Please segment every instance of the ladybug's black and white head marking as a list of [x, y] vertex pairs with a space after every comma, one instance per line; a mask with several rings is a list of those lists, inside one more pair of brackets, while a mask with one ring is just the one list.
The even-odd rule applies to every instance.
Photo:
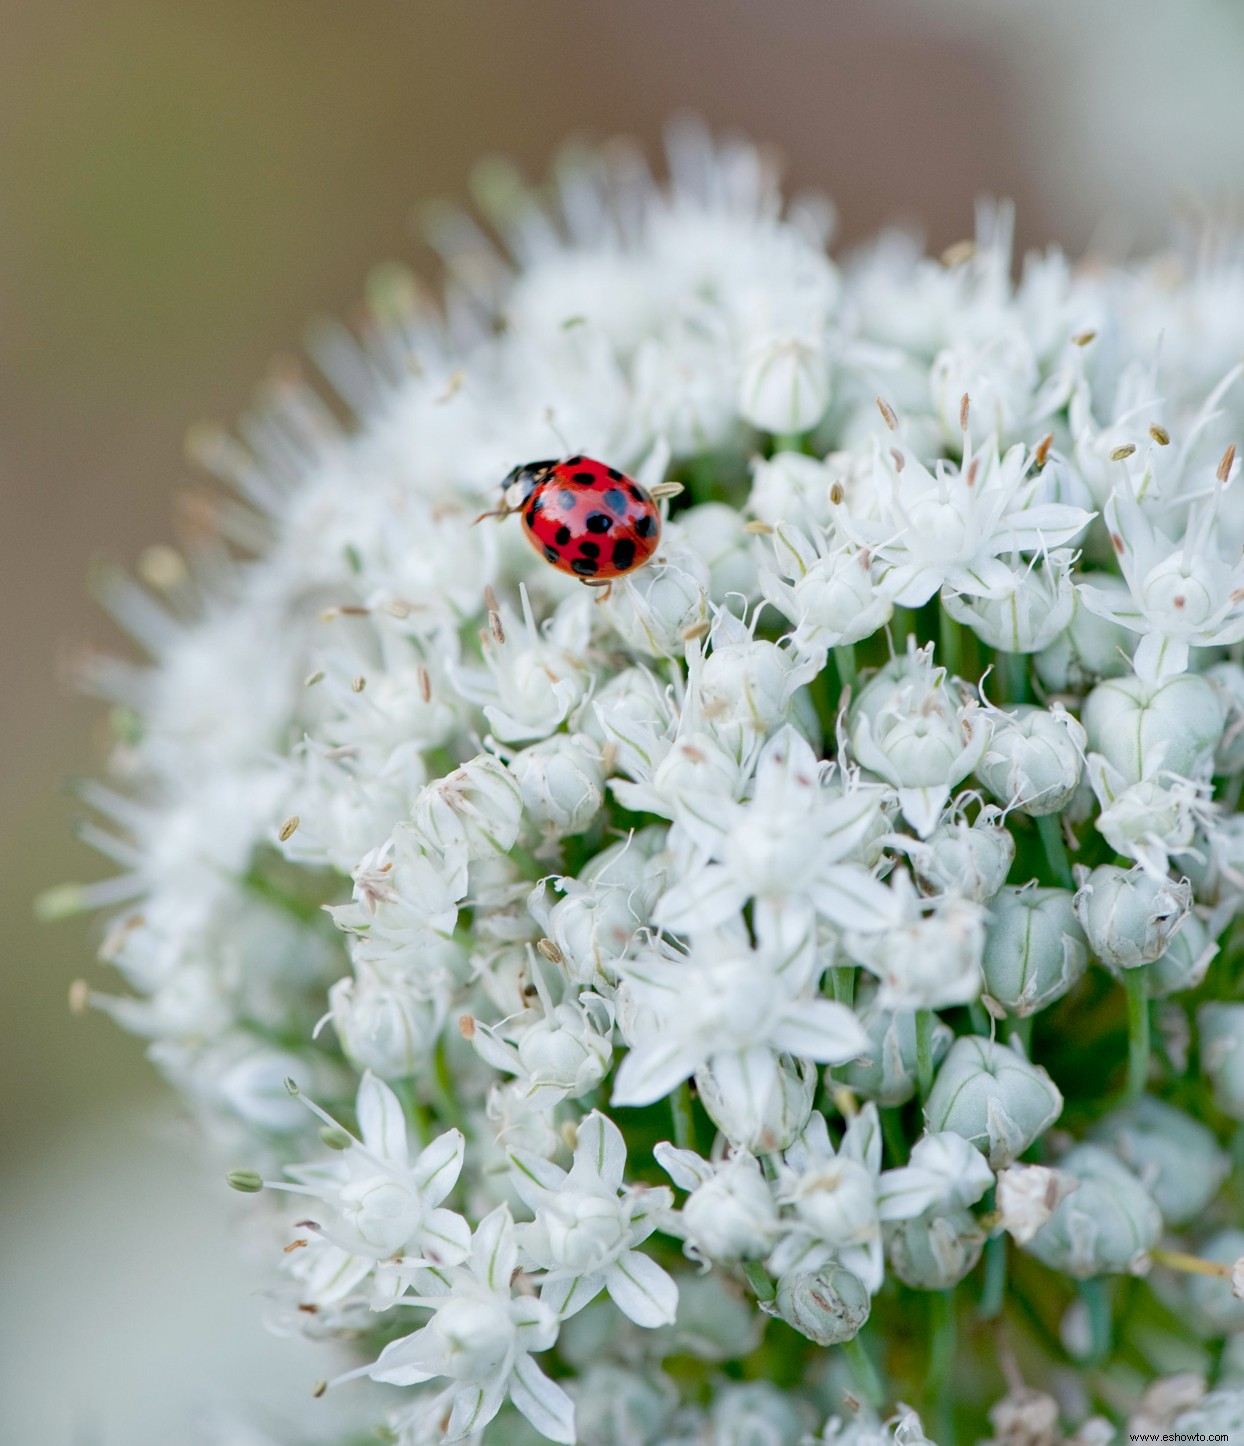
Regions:
[[556, 458], [519, 465], [512, 469], [501, 484], [504, 504], [508, 511], [520, 511], [534, 491], [550, 474], [557, 463]]

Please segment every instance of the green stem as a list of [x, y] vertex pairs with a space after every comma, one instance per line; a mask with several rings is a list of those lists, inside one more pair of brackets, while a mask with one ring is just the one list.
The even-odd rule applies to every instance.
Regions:
[[1030, 1015], [1013, 1018], [1007, 1022], [1007, 1030], [1010, 1037], [1018, 1039], [1022, 1045], [1025, 1056], [1031, 1059], [1031, 1037], [1034, 1018]]
[[675, 1145], [681, 1149], [694, 1149], [695, 1134], [689, 1083], [685, 1079], [673, 1092], [670, 1097], [670, 1104]]
[[855, 644], [846, 644], [833, 649], [833, 653], [842, 688], [856, 690], [858, 678], [858, 673]]
[[1148, 985], [1146, 969], [1142, 966], [1123, 970], [1123, 982], [1126, 989], [1129, 1045], [1126, 1098], [1129, 1102], [1137, 1100], [1144, 1094], [1148, 1079], [1150, 1052], [1150, 1023], [1148, 1001]]
[[1044, 814], [1035, 819], [1047, 861], [1056, 880], [1063, 888], [1074, 888], [1074, 878], [1063, 835], [1060, 814]]
[[774, 454], [785, 452], [803, 453], [804, 449], [804, 433], [784, 433], [775, 435], [774, 440]]
[[746, 1261], [743, 1266], [744, 1274], [758, 1301], [762, 1303], [772, 1302], [776, 1296], [776, 1288], [762, 1265], [756, 1261]]
[[850, 1008], [854, 1006], [854, 1001], [856, 970], [854, 966], [833, 966], [830, 971], [832, 988], [834, 999]]
[[996, 655], [998, 676], [1004, 701], [1014, 704], [1023, 704], [1027, 698], [1028, 659], [1026, 654], [998, 651]]
[[880, 1111], [883, 1141], [894, 1167], [906, 1166], [908, 1156], [907, 1144], [903, 1129], [900, 1109], [892, 1107], [882, 1107]]
[[455, 1095], [455, 1087], [448, 1063], [444, 1040], [438, 1042], [434, 1055], [432, 1080], [435, 1109], [442, 1123], [463, 1130], [463, 1120]]
[[927, 1098], [933, 1084], [933, 1033], [935, 1016], [932, 1010], [917, 1010], [915, 1018], [917, 1080], [920, 1097], [922, 1104]]
[[1090, 1339], [1089, 1364], [1098, 1365], [1106, 1361], [1111, 1354], [1113, 1329], [1110, 1290], [1110, 1283], [1107, 1278], [1100, 1276], [1079, 1282], [1080, 1295], [1088, 1314]]
[[953, 1290], [929, 1292], [929, 1358], [926, 1388], [934, 1430], [939, 1441], [951, 1440], [950, 1402], [947, 1396], [947, 1387], [957, 1350], [957, 1332]]
[[885, 1393], [879, 1373], [859, 1334], [843, 1343], [842, 1349], [849, 1363], [860, 1394], [874, 1408], [880, 1409], [885, 1399]]
[[962, 628], [949, 614], [940, 603], [938, 608], [939, 618], [938, 661], [953, 676], [962, 676], [963, 668]]
[[1000, 1232], [988, 1240], [985, 1247], [984, 1264], [984, 1280], [978, 1313], [982, 1319], [989, 1320], [996, 1319], [1002, 1312], [1005, 1294], [1007, 1271], [1007, 1238], [1005, 1232]]
[[908, 635], [914, 635], [919, 644], [919, 630], [917, 624], [917, 615], [914, 610], [897, 605], [893, 610], [890, 626], [896, 657], [906, 654]]
[[974, 1000], [969, 1003], [969, 1012], [973, 1033], [986, 1038], [990, 1037], [993, 1031], [990, 1017], [987, 1011], [979, 1002]]

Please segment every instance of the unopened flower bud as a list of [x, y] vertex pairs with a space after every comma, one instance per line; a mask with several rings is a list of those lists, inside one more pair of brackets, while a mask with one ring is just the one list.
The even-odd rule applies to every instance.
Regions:
[[1004, 888], [991, 903], [982, 962], [985, 994], [1013, 1015], [1029, 1016], [1068, 992], [1083, 975], [1088, 963], [1088, 946], [1075, 914], [1073, 893], [1063, 888]]
[[[883, 1107], [901, 1106], [913, 1097], [917, 1087], [917, 1056], [915, 1012], [911, 1010], [893, 1011], [872, 1006], [860, 1017], [870, 1041], [861, 1059], [850, 1062], [845, 1068], [845, 1081], [852, 1091], [863, 1098], [876, 1100]], [[934, 1064], [939, 1063], [949, 1048], [954, 1035], [949, 1027], [935, 1017], [931, 1043]]]
[[1147, 1094], [1128, 1109], [1111, 1115], [1092, 1130], [1093, 1140], [1110, 1146], [1150, 1192], [1168, 1226], [1176, 1227], [1193, 1221], [1208, 1207], [1229, 1171], [1229, 1163], [1210, 1130], [1187, 1113]]
[[1045, 1070], [1032, 1064], [1015, 1050], [980, 1037], [961, 1037], [955, 1041], [935, 1080], [926, 1105], [926, 1116], [930, 1130], [959, 1133], [986, 1154], [995, 1170], [1017, 1158], [1057, 1119], [1062, 1109], [1063, 1097]]
[[[1129, 659], [1135, 647], [1138, 635], [1088, 609], [1078, 597], [1069, 626], [1034, 658], [1037, 674], [1047, 689], [1056, 692], [1071, 690], [1080, 691], [1101, 679], [1119, 676], [1127, 672]], [[1124, 579], [1108, 573], [1094, 573], [1093, 580], [1100, 589], [1118, 597], [1121, 601], [1131, 598]]]
[[1214, 664], [1203, 676], [1217, 689], [1225, 711], [1226, 719], [1224, 732], [1216, 750], [1214, 772], [1223, 775], [1233, 774], [1244, 770], [1244, 668], [1237, 662], [1225, 661]]
[[599, 810], [603, 800], [604, 782], [599, 749], [583, 735], [557, 734], [522, 751], [511, 760], [510, 767], [519, 784], [525, 815], [536, 828], [553, 838], [583, 832]]
[[1090, 750], [1103, 755], [1129, 784], [1154, 775], [1159, 768], [1194, 780], [1208, 775], [1224, 730], [1226, 713], [1220, 694], [1203, 676], [1182, 672], [1155, 685], [1132, 675], [1108, 680], [1095, 687], [1086, 700], [1081, 715]]
[[987, 807], [971, 825], [963, 818], [948, 819], [937, 826], [925, 841], [925, 847], [913, 853], [913, 869], [922, 888], [932, 894], [957, 894], [977, 903], [988, 904], [1005, 882], [1015, 855], [1015, 841], [1010, 831], [996, 822], [997, 811]]
[[762, 1258], [772, 1250], [782, 1227], [769, 1185], [764, 1179], [753, 1156], [741, 1153], [734, 1156], [693, 1191], [683, 1206], [682, 1221], [690, 1241], [708, 1260], [725, 1262]]
[[782, 451], [767, 459], [758, 459], [753, 465], [753, 484], [746, 509], [757, 518], [774, 525], [783, 521], [804, 527], [811, 523], [820, 524], [827, 520], [830, 511], [829, 492], [832, 475], [824, 462], [797, 452]]
[[942, 1214], [932, 1213], [897, 1222], [887, 1227], [886, 1234], [889, 1259], [897, 1277], [910, 1288], [925, 1290], [947, 1290], [953, 1288], [973, 1269], [980, 1257], [986, 1236], [969, 1210], [961, 1209]]
[[460, 853], [473, 861], [508, 852], [517, 839], [522, 803], [517, 781], [501, 761], [483, 753], [422, 790], [414, 805], [413, 819], [421, 835], [446, 854]]
[[775, 1305], [778, 1314], [800, 1334], [822, 1346], [840, 1344], [855, 1337], [868, 1319], [871, 1303], [868, 1291], [858, 1276], [831, 1261], [813, 1273], [790, 1273], [779, 1280]]
[[969, 596], [950, 593], [943, 594], [942, 605], [950, 616], [973, 631], [986, 645], [1002, 652], [1025, 654], [1034, 653], [1049, 646], [1069, 625], [1075, 610], [1075, 590], [1071, 579], [1070, 554], [1065, 551], [1051, 553], [1048, 564], [1036, 567], [1020, 566], [1010, 568], [1010, 582], [997, 596]]
[[1112, 1153], [1099, 1146], [1085, 1144], [1072, 1150], [1061, 1162], [1062, 1168], [1080, 1181], [1079, 1188], [1065, 1198], [1047, 1223], [1024, 1247], [1049, 1267], [1083, 1280], [1101, 1274], [1139, 1272], [1145, 1268], [1147, 1253], [1158, 1241], [1163, 1220], [1156, 1204], [1138, 1180]]
[[1080, 777], [1085, 732], [1078, 722], [1062, 709], [1050, 711], [1037, 707], [1023, 707], [1008, 715], [996, 716], [988, 747], [976, 771], [977, 776], [1002, 803], [1034, 816], [1056, 813], [1064, 809], [1074, 793]]
[[1090, 873], [1074, 896], [1075, 913], [1096, 957], [1112, 972], [1151, 963], [1165, 951], [1192, 906], [1192, 891], [1188, 882], [1153, 877], [1139, 866], [1127, 871], [1115, 865], [1101, 865]]
[[264, 1188], [263, 1178], [256, 1172], [248, 1170], [235, 1170], [228, 1173], [226, 1177], [227, 1182], [231, 1188], [242, 1193], [260, 1193]]
[[554, 1090], [571, 1098], [580, 1098], [596, 1088], [608, 1073], [612, 1054], [612, 1044], [609, 1035], [594, 1028], [587, 1010], [573, 1004], [563, 1003], [523, 1032], [517, 1043], [519, 1060], [533, 1088]]
[[694, 1078], [701, 1103], [710, 1117], [734, 1147], [759, 1155], [786, 1148], [796, 1137], [811, 1113], [818, 1072], [805, 1062], [783, 1058], [776, 1065], [771, 1078], [766, 1074], [762, 1087], [741, 1089], [732, 1082], [729, 1088], [721, 1087], [709, 1063], [696, 1071]]
[[764, 338], [752, 346], [745, 356], [739, 394], [739, 411], [746, 420], [761, 430], [777, 435], [802, 434], [815, 425], [824, 414], [830, 399], [830, 381], [828, 361], [821, 347], [808, 339], [793, 336]]
[[328, 1000], [333, 1025], [346, 1057], [361, 1070], [369, 1069], [384, 1079], [407, 1077], [426, 1065], [433, 1052], [447, 1012], [448, 994], [444, 986], [433, 979], [427, 986], [399, 975], [389, 981], [368, 970], [360, 970], [358, 977], [344, 977], [329, 989]]
[[1201, 1069], [1211, 1082], [1215, 1105], [1225, 1114], [1234, 1119], [1244, 1121], [1244, 1004], [1234, 1003], [1210, 1002], [1201, 1005], [1197, 1012]]

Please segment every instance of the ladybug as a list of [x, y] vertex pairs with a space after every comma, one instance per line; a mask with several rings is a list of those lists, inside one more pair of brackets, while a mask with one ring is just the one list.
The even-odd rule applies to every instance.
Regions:
[[621, 471], [579, 453], [559, 460], [536, 461], [517, 466], [503, 479], [501, 506], [483, 517], [521, 512], [524, 534], [550, 565], [592, 586], [605, 586], [647, 564], [659, 544], [662, 520], [657, 501], [682, 491], [681, 484], [664, 484], [650, 491]]

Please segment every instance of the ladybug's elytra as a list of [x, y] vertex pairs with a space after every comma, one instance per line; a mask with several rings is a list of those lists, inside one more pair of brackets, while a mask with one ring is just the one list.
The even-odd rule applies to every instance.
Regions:
[[502, 482], [503, 505], [485, 516], [502, 516], [521, 511], [524, 534], [550, 565], [591, 585], [604, 586], [646, 564], [660, 542], [661, 518], [657, 500], [683, 490], [679, 484], [667, 484], [650, 491], [621, 471], [579, 453], [559, 460], [536, 461], [515, 467]]

